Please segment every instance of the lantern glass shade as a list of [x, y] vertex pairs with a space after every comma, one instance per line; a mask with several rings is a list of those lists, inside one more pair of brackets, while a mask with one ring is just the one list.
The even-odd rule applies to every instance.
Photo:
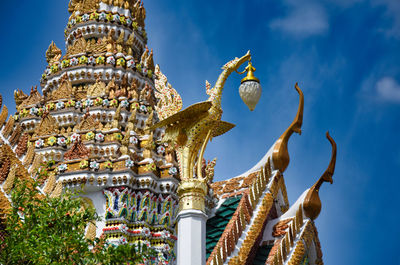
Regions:
[[241, 98], [252, 112], [255, 108], [261, 96], [262, 90], [260, 83], [255, 80], [253, 80], [243, 81], [239, 88], [239, 93]]

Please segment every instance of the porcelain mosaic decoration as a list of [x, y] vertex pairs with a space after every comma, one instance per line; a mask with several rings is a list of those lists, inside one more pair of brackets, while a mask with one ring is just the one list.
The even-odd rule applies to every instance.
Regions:
[[[301, 133], [304, 103], [304, 96], [299, 86], [294, 85], [299, 97], [298, 110], [293, 122], [259, 162], [250, 170], [234, 178], [224, 175], [225, 181], [213, 182], [216, 159], [206, 161], [203, 155], [210, 140], [229, 131], [234, 125], [222, 120], [221, 98], [225, 82], [234, 71], [246, 75], [238, 92], [252, 111], [261, 97], [261, 82], [255, 77], [250, 52], [225, 64], [215, 85], [205, 82], [208, 99], [182, 110], [182, 99], [153, 60], [153, 50], [148, 48], [145, 26], [146, 11], [142, 0], [71, 0], [67, 8], [71, 14], [65, 30], [66, 50], [64, 54], [53, 41], [46, 52], [47, 66], [41, 78], [40, 89], [34, 86], [28, 94], [19, 89], [14, 92], [16, 110], [14, 114], [0, 101], [0, 216], [4, 216], [10, 206], [9, 195], [16, 178], [42, 177], [41, 192], [59, 197], [65, 189], [83, 188], [86, 198], [102, 218], [86, 236], [92, 238], [104, 235], [110, 244], [144, 244], [156, 250], [157, 254], [147, 264], [211, 265], [234, 264], [323, 264], [321, 247], [314, 222], [322, 208], [318, 192], [324, 182], [332, 183], [336, 157], [336, 145], [331, 136], [326, 134], [332, 146], [331, 161], [326, 171], [314, 186], [304, 192], [293, 206], [289, 205], [283, 173], [289, 165], [288, 141], [293, 133]], [[243, 73], [237, 70], [248, 63]]]

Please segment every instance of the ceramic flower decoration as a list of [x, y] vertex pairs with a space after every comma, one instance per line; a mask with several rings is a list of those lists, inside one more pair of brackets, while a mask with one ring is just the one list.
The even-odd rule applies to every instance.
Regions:
[[85, 56], [81, 56], [79, 60], [79, 63], [82, 64], [87, 64], [88, 60], [89, 59]]
[[20, 114], [22, 117], [26, 117], [29, 113], [30, 112], [26, 109], [23, 109], [20, 113]]
[[38, 116], [42, 116], [44, 112], [44, 109], [43, 108], [39, 108], [37, 114]]
[[60, 165], [59, 165], [57, 169], [58, 169], [59, 172], [64, 172], [68, 169], [68, 165], [66, 164], [62, 164]]
[[158, 146], [157, 151], [158, 154], [163, 154], [165, 151], [165, 147], [163, 146]]
[[64, 107], [64, 102], [60, 101], [56, 103], [56, 109], [59, 110], [63, 109]]
[[129, 159], [125, 161], [125, 166], [129, 168], [130, 168], [134, 166], [134, 161], [133, 161], [130, 159]]
[[79, 62], [77, 58], [71, 58], [70, 60], [70, 64], [71, 66], [75, 66], [78, 65]]
[[97, 133], [95, 137], [96, 141], [103, 142], [105, 137], [104, 134], [100, 133]]
[[125, 66], [126, 62], [124, 58], [119, 58], [118, 60], [117, 58], [116, 65], [121, 67]]
[[169, 174], [171, 175], [175, 175], [179, 172], [178, 171], [176, 167], [171, 167], [169, 170]]
[[47, 144], [50, 146], [52, 146], [56, 144], [57, 142], [57, 138], [53, 136], [51, 138], [50, 136], [47, 140]]
[[111, 65], [115, 65], [115, 60], [114, 56], [111, 56], [107, 57], [107, 61], [106, 59], [107, 64]]
[[33, 115], [37, 114], [38, 110], [36, 107], [32, 107], [29, 112], [30, 112], [31, 115]]
[[132, 59], [130, 60], [128, 60], [127, 63], [127, 67], [130, 68], [134, 68], [135, 64], [134, 60]]
[[106, 20], [107, 16], [105, 13], [100, 13], [99, 16], [99, 20], [103, 21]]
[[138, 140], [135, 136], [131, 136], [130, 139], [130, 144], [136, 144], [134, 145], [138, 144]]
[[58, 65], [55, 64], [51, 66], [50, 69], [52, 73], [54, 73], [58, 72], [59, 68], [58, 69]]
[[123, 137], [121, 133], [114, 133], [114, 139], [120, 141], [124, 138]]
[[87, 21], [91, 18], [90, 17], [88, 14], [84, 14], [83, 16], [82, 14], [82, 21], [86, 22]]
[[89, 162], [86, 160], [82, 160], [80, 163], [80, 168], [83, 169], [89, 167]]
[[110, 102], [110, 106], [113, 107], [117, 107], [118, 105], [118, 100], [116, 99], [112, 99]]
[[96, 61], [94, 57], [92, 56], [91, 55], [88, 59], [87, 63], [90, 65], [95, 65]]
[[85, 108], [92, 106], [93, 106], [93, 100], [89, 99], [85, 99], [87, 100], [84, 100], [82, 106]]
[[145, 105], [141, 105], [140, 107], [140, 111], [145, 112], [147, 112], [147, 107]]
[[105, 57], [104, 56], [100, 56], [96, 58], [96, 64], [99, 65], [103, 65], [105, 62]]
[[111, 22], [113, 19], [113, 15], [110, 13], [106, 15], [106, 19]]
[[82, 107], [82, 102], [81, 101], [77, 101], [76, 103], [75, 101], [75, 108], [78, 109]]
[[90, 168], [94, 170], [98, 170], [100, 165], [99, 163], [95, 161], [91, 161], [90, 164]]
[[127, 100], [122, 100], [120, 104], [122, 108], [123, 107], [128, 108], [129, 106], [129, 101]]
[[65, 137], [59, 137], [57, 140], [57, 144], [61, 146], [66, 146], [67, 145], [67, 141]]
[[126, 17], [122, 16], [120, 18], [121, 25], [122, 24], [126, 25]]
[[66, 59], [61, 62], [61, 66], [62, 68], [66, 68], [70, 66], [70, 60]]
[[117, 14], [116, 13], [113, 17], [113, 21], [118, 23], [119, 21], [120, 23], [120, 16]]
[[90, 16], [90, 20], [97, 20], [99, 18], [99, 14], [97, 12], [93, 12]]
[[122, 246], [123, 245], [127, 244], [127, 239], [125, 237], [121, 237], [119, 240], [119, 242]]
[[99, 97], [94, 100], [94, 105], [97, 106], [101, 106], [103, 103], [103, 99]]
[[110, 161], [106, 161], [104, 165], [104, 167], [108, 169], [112, 169], [113, 167], [113, 163]]
[[44, 141], [41, 139], [39, 139], [35, 141], [35, 146], [36, 148], [40, 148], [44, 146]]
[[74, 107], [75, 105], [75, 101], [73, 100], [68, 100], [65, 104], [66, 107]]
[[71, 142], [74, 143], [75, 141], [79, 141], [80, 137], [80, 135], [76, 133], [75, 133], [71, 135]]
[[103, 106], [109, 106], [110, 105], [110, 101], [108, 99], [104, 99], [103, 102]]
[[147, 170], [151, 171], [155, 171], [156, 170], [156, 166], [155, 163], [151, 163], [146, 166], [147, 168]]
[[91, 132], [87, 132], [89, 133], [86, 133], [86, 140], [90, 141], [94, 139], [95, 137], [95, 133]]
[[56, 109], [55, 108], [55, 104], [54, 103], [50, 103], [46, 105], [46, 110], [49, 111]]
[[135, 102], [133, 104], [132, 102], [131, 109], [131, 110], [138, 109], [139, 109], [140, 106], [139, 103]]

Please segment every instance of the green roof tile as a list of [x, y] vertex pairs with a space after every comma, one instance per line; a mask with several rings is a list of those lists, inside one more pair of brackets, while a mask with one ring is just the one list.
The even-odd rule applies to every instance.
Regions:
[[206, 252], [207, 258], [209, 257], [214, 248], [226, 227], [233, 215], [241, 199], [241, 195], [238, 196], [227, 198], [219, 208], [216, 213], [215, 216], [207, 220], [206, 231]]
[[265, 246], [260, 246], [257, 251], [256, 255], [253, 261], [253, 265], [264, 265], [266, 262], [271, 249], [272, 249], [272, 245], [267, 245]]

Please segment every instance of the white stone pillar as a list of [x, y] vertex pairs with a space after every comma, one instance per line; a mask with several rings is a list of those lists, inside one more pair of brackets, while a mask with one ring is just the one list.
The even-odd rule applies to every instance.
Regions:
[[199, 210], [194, 210], [190, 209], [188, 210], [184, 210], [179, 213], [177, 217], [178, 227], [178, 238], [177, 242], [178, 246], [177, 253], [177, 257], [178, 265], [205, 265], [206, 261], [206, 227], [207, 215], [203, 212]]

